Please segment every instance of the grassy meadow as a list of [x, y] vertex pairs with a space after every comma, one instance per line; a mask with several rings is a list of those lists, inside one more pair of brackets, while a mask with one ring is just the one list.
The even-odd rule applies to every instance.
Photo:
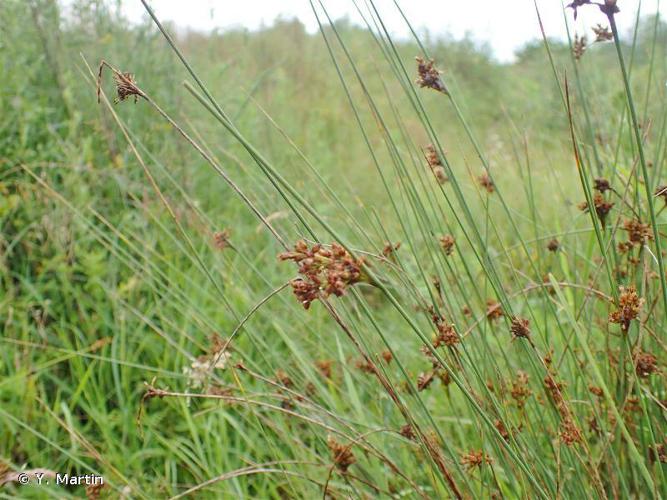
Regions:
[[[382, 13], [399, 7], [392, 2], [356, 2], [367, 26], [329, 19], [325, 4], [312, 3], [322, 31], [310, 35], [298, 21], [281, 20], [256, 32], [183, 33], [160, 20], [159, 9], [138, 26], [118, 15], [113, 1], [75, 0], [66, 11], [56, 0], [2, 0], [0, 7], [0, 498], [657, 498], [667, 497], [667, 392], [665, 378], [667, 311], [667, 23], [628, 0], [576, 1], [574, 7], [598, 11], [601, 27], [585, 33], [570, 31], [571, 43], [545, 38], [523, 47], [512, 64], [495, 61], [490, 47], [415, 31], [412, 39], [394, 39], [384, 28]], [[56, 485], [56, 474], [104, 476], [104, 485]], [[622, 16], [636, 20], [632, 32], [618, 32], [614, 23]], [[572, 26], [573, 7], [563, 12]], [[36, 484], [41, 472], [50, 484]]]

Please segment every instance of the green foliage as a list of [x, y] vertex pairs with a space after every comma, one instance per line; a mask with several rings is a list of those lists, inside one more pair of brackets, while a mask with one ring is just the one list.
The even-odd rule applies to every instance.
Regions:
[[[206, 497], [294, 497], [333, 496], [600, 497], [665, 496], [664, 443], [665, 277], [659, 273], [666, 221], [663, 198], [651, 194], [665, 182], [667, 26], [657, 17], [644, 17], [628, 39], [594, 44], [575, 62], [569, 44], [548, 40], [525, 46], [512, 64], [501, 64], [472, 40], [392, 40], [373, 11], [364, 12], [368, 29], [330, 20], [320, 7], [321, 34], [311, 35], [296, 21], [279, 21], [264, 30], [179, 34], [173, 51], [152, 22], [132, 27], [107, 2], [74, 1], [66, 17], [55, 0], [0, 2], [0, 326], [0, 492], [27, 497], [94, 495], [77, 487], [1, 485], [5, 472], [42, 468], [69, 474], [103, 473], [108, 485], [102, 495], [154, 498], [186, 493]], [[343, 294], [316, 301], [306, 311], [290, 292], [298, 267], [277, 257], [300, 241], [345, 247], [321, 268]], [[99, 60], [132, 74], [147, 97], [115, 104], [112, 69], [103, 70], [101, 104], [95, 100]], [[414, 56], [434, 57], [450, 95], [416, 86]], [[579, 202], [596, 203], [615, 203], [606, 219], [577, 209]], [[631, 285], [643, 300], [638, 317], [627, 320], [631, 295]], [[643, 222], [643, 235], [633, 243], [627, 220]], [[349, 280], [349, 266], [363, 268], [360, 280]], [[441, 167], [449, 180], [441, 185], [432, 173]], [[613, 190], [600, 189], [597, 178], [608, 179]], [[438, 162], [426, 163], [429, 143]]]

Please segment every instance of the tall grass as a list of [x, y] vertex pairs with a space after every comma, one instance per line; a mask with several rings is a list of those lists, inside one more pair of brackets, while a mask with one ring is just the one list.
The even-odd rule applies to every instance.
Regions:
[[[31, 14], [44, 43], [70, 44], [65, 49], [45, 52], [50, 67], [35, 67], [30, 80], [11, 78], [9, 84], [56, 104], [54, 111], [27, 98], [1, 100], [16, 118], [3, 121], [3, 297], [0, 314], [6, 332], [1, 363], [2, 478], [22, 469], [104, 474], [107, 484], [101, 492], [87, 488], [87, 496], [196, 497], [660, 497], [665, 495], [664, 338], [667, 291], [663, 260], [665, 129], [665, 24], [637, 16], [632, 37], [618, 33], [616, 17], [633, 15], [626, 3], [583, 4], [577, 8], [600, 10], [606, 28], [582, 55], [544, 36], [541, 44], [525, 48], [516, 64], [500, 66], [467, 42], [424, 41], [395, 4], [414, 40], [395, 40], [383, 22], [384, 11], [371, 0], [353, 2], [366, 26], [360, 29], [331, 19], [324, 2], [310, 2], [321, 33], [315, 38], [290, 22], [261, 33], [178, 37], [143, 0], [152, 24], [129, 29], [101, 2], [78, 3], [77, 22], [64, 26], [53, 2], [31, 10], [8, 3], [1, 16], [14, 19]], [[7, 495], [82, 495], [84, 491], [7, 482]], [[82, 39], [100, 40], [73, 61]], [[24, 51], [18, 37], [12, 51]]]

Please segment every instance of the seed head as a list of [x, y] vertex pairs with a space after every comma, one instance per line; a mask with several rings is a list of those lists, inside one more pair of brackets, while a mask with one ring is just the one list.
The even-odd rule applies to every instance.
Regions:
[[320, 244], [316, 244], [310, 247], [302, 240], [296, 243], [293, 251], [283, 253], [279, 255], [280, 260], [291, 260], [298, 264], [301, 277], [290, 282], [295, 294], [304, 307], [308, 309], [313, 301], [322, 297], [327, 298], [331, 295], [340, 296], [344, 294], [347, 287], [368, 279], [362, 271], [363, 259], [355, 259], [341, 246], [333, 242], [330, 248], [326, 248]]
[[595, 42], [603, 42], [613, 40], [613, 35], [609, 28], [600, 24], [598, 24], [592, 28], [596, 36]]
[[213, 236], [213, 242], [215, 247], [219, 250], [223, 250], [231, 246], [229, 239], [231, 234], [231, 229], [226, 228], [221, 231], [215, 232]]
[[346, 446], [338, 442], [330, 435], [327, 440], [328, 447], [331, 453], [334, 464], [342, 473], [346, 473], [349, 467], [357, 461], [351, 450], [351, 445]]
[[439, 238], [441, 247], [445, 253], [445, 255], [449, 256], [453, 253], [455, 244], [455, 239], [452, 235], [448, 234]]
[[485, 463], [489, 465], [493, 463], [492, 457], [490, 457], [481, 450], [477, 451], [472, 450], [469, 452], [462, 455], [461, 454], [460, 463], [469, 471], [475, 468], [479, 467]]
[[478, 176], [478, 181], [481, 187], [482, 187], [490, 194], [494, 192], [495, 190], [495, 185], [493, 181], [488, 174], [486, 172]]
[[554, 238], [548, 242], [547, 249], [551, 252], [555, 252], [559, 250], [560, 246], [560, 244], [558, 240]]
[[529, 320], [515, 316], [512, 319], [510, 326], [510, 331], [514, 338], [530, 338]]
[[505, 315], [502, 309], [501, 304], [491, 299], [487, 300], [487, 310], [486, 314], [487, 318], [491, 321], [496, 320]]
[[415, 57], [417, 64], [418, 77], [416, 83], [422, 88], [430, 88], [446, 95], [448, 95], [448, 91], [440, 76], [441, 72], [435, 68], [433, 60], [427, 61], [420, 57]]
[[623, 229], [628, 232], [629, 242], [635, 245], [641, 245], [653, 239], [653, 233], [649, 224], [643, 224], [641, 221], [634, 219], [624, 221]]
[[572, 50], [574, 56], [577, 61], [579, 61], [585, 52], [587, 48], [586, 35], [579, 37], [579, 34], [575, 34]]
[[644, 378], [648, 378], [652, 374], [658, 371], [658, 362], [656, 356], [650, 353], [638, 350], [635, 355], [635, 370], [638, 377]]
[[638, 318], [644, 303], [644, 299], [639, 297], [634, 286], [627, 287], [629, 288], [620, 287], [619, 306], [617, 310], [612, 312], [609, 316], [609, 321], [612, 323], [620, 324], [623, 331], [628, 332], [631, 321]]

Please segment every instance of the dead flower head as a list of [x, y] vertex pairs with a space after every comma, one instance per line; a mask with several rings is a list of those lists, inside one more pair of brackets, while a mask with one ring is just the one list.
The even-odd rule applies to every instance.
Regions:
[[530, 338], [529, 320], [515, 316], [512, 318], [510, 326], [510, 331], [514, 338]]
[[215, 232], [213, 236], [213, 242], [215, 247], [219, 250], [223, 250], [231, 246], [229, 239], [231, 235], [230, 229], [226, 228], [221, 231]]
[[434, 146], [431, 144], [426, 147], [425, 152], [427, 162], [434, 175], [439, 183], [443, 184], [448, 181], [448, 178], [441, 160]]
[[496, 320], [502, 317], [504, 313], [502, 309], [501, 304], [491, 299], [487, 300], [487, 306], [486, 317], [491, 321]]
[[447, 256], [449, 256], [453, 253], [455, 244], [455, 239], [452, 235], [449, 234], [439, 237], [441, 247]]
[[635, 245], [641, 245], [644, 243], [653, 239], [653, 234], [649, 224], [645, 224], [640, 221], [635, 219], [626, 220], [623, 225], [623, 229], [628, 232], [629, 242]]
[[482, 187], [489, 193], [493, 193], [495, 190], [495, 185], [493, 181], [488, 174], [488, 173], [485, 172], [477, 178], [478, 181], [481, 187]]
[[599, 192], [603, 194], [607, 191], [612, 189], [610, 184], [609, 181], [603, 178], [598, 178], [594, 179], [594, 189]]
[[104, 67], [106, 67], [112, 71], [117, 93], [117, 98], [113, 101], [116, 103], [123, 101], [129, 97], [134, 96], [134, 100], [136, 104], [138, 97], [145, 97], [144, 93], [138, 88], [134, 75], [132, 73], [122, 72], [118, 70], [103, 60], [102, 60], [99, 66], [97, 84], [97, 91], [98, 103], [100, 102], [102, 74]]
[[333, 461], [335, 465], [342, 473], [346, 473], [349, 467], [357, 461], [351, 450], [351, 445], [344, 445], [338, 442], [330, 435], [327, 440], [327, 444], [332, 456]]
[[363, 281], [369, 282], [362, 270], [365, 260], [353, 258], [341, 245], [333, 242], [329, 249], [320, 244], [314, 244], [311, 248], [302, 240], [296, 243], [293, 251], [283, 253], [279, 255], [280, 260], [293, 260], [299, 267], [299, 274], [303, 277], [290, 281], [291, 285], [295, 294], [304, 308], [308, 309], [313, 301], [322, 298], [326, 298], [331, 295], [340, 296], [344, 294], [347, 287]]
[[472, 450], [469, 452], [461, 455], [460, 463], [469, 471], [475, 468], [480, 467], [484, 464], [492, 464], [493, 462], [492, 458], [486, 454], [482, 450], [476, 451]]
[[577, 61], [579, 61], [585, 52], [587, 48], [587, 43], [585, 35], [580, 37], [576, 34], [573, 42], [572, 51], [574, 56]]
[[596, 36], [595, 42], [603, 42], [613, 40], [613, 34], [608, 27], [598, 24], [592, 29]]
[[635, 369], [637, 376], [644, 378], [648, 378], [652, 374], [658, 371], [658, 361], [655, 355], [644, 351], [638, 350], [635, 354], [634, 358], [635, 362]]
[[441, 72], [435, 68], [433, 60], [427, 61], [420, 57], [416, 56], [418, 76], [416, 83], [423, 88], [430, 88], [447, 95], [448, 91], [440, 76]]
[[621, 287], [619, 289], [620, 293], [618, 309], [609, 315], [609, 321], [612, 323], [620, 324], [623, 331], [628, 332], [631, 321], [638, 318], [644, 303], [644, 299], [639, 297], [634, 286], [627, 287], [629, 288]]
[[551, 252], [555, 252], [559, 250], [560, 246], [560, 244], [558, 240], [554, 238], [555, 239], [550, 240], [547, 246], [547, 249]]
[[517, 371], [517, 378], [512, 381], [512, 389], [510, 393], [516, 404], [517, 408], [521, 409], [524, 408], [526, 401], [532, 392], [529, 386], [529, 378], [527, 373], [521, 370]]
[[[608, 202], [599, 191], [594, 194], [593, 200], [596, 214], [598, 218], [603, 226], [606, 224], [606, 219], [609, 213], [614, 206], [614, 202]], [[588, 202], [585, 201], [578, 205], [578, 208], [583, 211], [589, 211]]]

